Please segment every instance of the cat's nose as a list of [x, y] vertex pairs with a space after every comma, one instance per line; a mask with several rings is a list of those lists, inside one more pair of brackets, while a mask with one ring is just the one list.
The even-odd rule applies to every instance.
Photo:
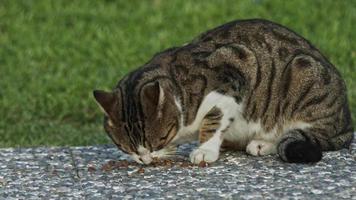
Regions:
[[144, 155], [140, 156], [140, 160], [145, 164], [150, 164], [151, 163], [153, 159], [152, 158], [149, 154]]

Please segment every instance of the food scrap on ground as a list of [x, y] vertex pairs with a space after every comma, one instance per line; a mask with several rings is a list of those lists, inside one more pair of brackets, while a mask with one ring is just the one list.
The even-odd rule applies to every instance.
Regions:
[[201, 168], [203, 168], [208, 167], [208, 163], [204, 161], [202, 161], [197, 165]]
[[143, 169], [142, 167], [138, 169], [137, 172], [138, 173], [143, 174], [145, 172], [144, 167]]
[[101, 170], [104, 171], [111, 171], [115, 169], [126, 169], [130, 166], [138, 166], [138, 164], [134, 162], [129, 162], [125, 160], [116, 161], [112, 160], [111, 160], [106, 163], [102, 165]]
[[[164, 159], [154, 158], [152, 162], [146, 167], [159, 167], [170, 168], [174, 167], [187, 168], [197, 166], [201, 168], [207, 167], [209, 164], [203, 161], [201, 162], [197, 165], [195, 165], [189, 161], [181, 159], [174, 159], [176, 160], [170, 159]], [[139, 164], [135, 162], [130, 162], [126, 160], [121, 160], [117, 161], [111, 160], [102, 165], [101, 170], [104, 171], [109, 172], [113, 170], [122, 169], [127, 169], [130, 167], [139, 167], [137, 171], [137, 173], [143, 174], [145, 171], [142, 165]], [[88, 172], [92, 172], [96, 171], [95, 167], [91, 166], [88, 166]]]
[[92, 173], [96, 171], [96, 168], [94, 166], [90, 165], [89, 167], [88, 165], [88, 171]]

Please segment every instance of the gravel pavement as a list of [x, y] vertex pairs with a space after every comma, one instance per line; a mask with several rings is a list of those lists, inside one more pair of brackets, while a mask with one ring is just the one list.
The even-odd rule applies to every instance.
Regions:
[[[356, 199], [356, 141], [354, 141], [350, 148], [335, 152], [325, 152], [322, 161], [315, 164], [290, 164], [280, 161], [277, 156], [255, 157], [247, 155], [243, 152], [223, 152], [219, 161], [207, 167], [190, 166], [184, 167], [180, 165], [151, 167], [146, 167], [140, 170], [141, 166], [136, 165], [107, 170], [104, 165], [111, 160], [124, 160], [129, 158], [111, 145], [85, 147], [25, 148], [14, 148], [0, 149], [0, 199], [132, 199], [268, 199]], [[194, 144], [181, 146], [179, 152], [187, 157]]]

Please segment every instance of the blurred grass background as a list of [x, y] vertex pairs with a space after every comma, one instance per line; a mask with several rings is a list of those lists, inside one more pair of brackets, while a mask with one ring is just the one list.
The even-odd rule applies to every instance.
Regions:
[[106, 143], [110, 142], [102, 130], [102, 115], [91, 95], [93, 89], [111, 89], [124, 74], [146, 62], [155, 53], [169, 47], [182, 45], [204, 31], [232, 20], [251, 18], [265, 18], [282, 24], [294, 30], [309, 40], [326, 55], [329, 59], [340, 71], [347, 82], [350, 102], [354, 120], [356, 119], [356, 33], [355, 29], [356, 19], [356, 1], [352, 0], [335, 1], [331, 0], [290, 0], [246, 0], [242, 1], [226, 0], [183, 1], [179, 0], [156, 0], [152, 1], [132, 0], [127, 1], [49, 0], [0, 0], [0, 147], [51, 145], [85, 145]]

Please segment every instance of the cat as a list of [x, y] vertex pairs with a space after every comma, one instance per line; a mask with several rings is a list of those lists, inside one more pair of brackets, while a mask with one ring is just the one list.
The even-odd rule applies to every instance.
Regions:
[[322, 151], [338, 150], [349, 146], [354, 136], [345, 83], [336, 69], [322, 54], [305, 39], [283, 26], [266, 20], [258, 19], [234, 21], [205, 32], [188, 44], [168, 49], [155, 55], [149, 62], [125, 76], [111, 93], [97, 89], [93, 92], [96, 100], [105, 113], [104, 128], [115, 144], [124, 152], [131, 155], [137, 163], [150, 164], [154, 158], [174, 155], [177, 145], [198, 140], [201, 144], [190, 153], [190, 161], [197, 164], [203, 161], [210, 163], [218, 160], [221, 148], [229, 148], [243, 150], [254, 156], [278, 154], [282, 161], [297, 163], [318, 162], [322, 157]]

